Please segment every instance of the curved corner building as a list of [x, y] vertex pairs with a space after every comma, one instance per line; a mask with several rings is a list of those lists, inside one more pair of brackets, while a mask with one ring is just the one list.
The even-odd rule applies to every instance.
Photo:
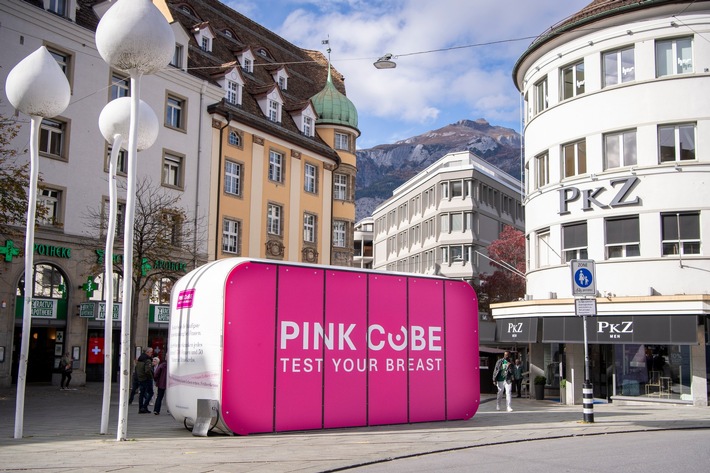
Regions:
[[531, 376], [546, 375], [549, 395], [556, 394], [562, 378], [568, 380], [560, 396], [568, 403], [581, 403], [585, 372], [582, 316], [576, 318], [572, 276], [572, 260], [594, 260], [595, 309], [587, 322], [591, 380], [595, 397], [621, 402], [668, 401], [707, 406], [708, 332], [710, 297], [710, 1], [636, 0], [596, 0], [573, 16], [552, 27], [533, 42], [516, 63], [512, 78], [524, 97], [525, 174], [526, 188], [525, 213], [528, 259], [527, 288], [525, 300], [495, 306], [493, 313], [500, 331], [535, 325], [529, 348]]

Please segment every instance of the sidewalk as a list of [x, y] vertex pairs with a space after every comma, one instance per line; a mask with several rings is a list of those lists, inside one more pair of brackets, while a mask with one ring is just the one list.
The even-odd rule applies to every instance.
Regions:
[[459, 421], [256, 435], [241, 437], [216, 436], [195, 437], [165, 412], [158, 416], [151, 414], [139, 415], [136, 403], [129, 408], [128, 441], [116, 442], [118, 407], [117, 385], [113, 389], [108, 435], [99, 435], [103, 387], [101, 383], [90, 383], [73, 391], [60, 391], [57, 387], [28, 385], [26, 392], [23, 439], [14, 439], [15, 388], [0, 390], [0, 471], [30, 470], [36, 473], [51, 472], [177, 472], [325, 472], [400, 457], [493, 444], [565, 437], [669, 429], [710, 428], [710, 408], [674, 405], [623, 406], [609, 404], [594, 404], [594, 424], [582, 423], [582, 406], [562, 406], [555, 402], [513, 398], [513, 412], [496, 411], [494, 398], [485, 394], [476, 415], [468, 421]]

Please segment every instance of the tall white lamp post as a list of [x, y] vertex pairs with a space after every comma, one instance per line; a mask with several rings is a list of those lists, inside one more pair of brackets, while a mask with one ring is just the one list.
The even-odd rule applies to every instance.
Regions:
[[[111, 390], [112, 366], [112, 336], [113, 314], [113, 249], [116, 226], [117, 206], [116, 172], [118, 156], [121, 149], [129, 132], [131, 99], [127, 97], [122, 97], [108, 103], [102, 111], [99, 117], [99, 127], [103, 136], [112, 146], [109, 169], [109, 215], [104, 259], [105, 265], [104, 284], [105, 294], [104, 361], [104, 383], [101, 425], [100, 434], [108, 434], [108, 426]], [[141, 100], [139, 107], [139, 114], [138, 121], [141, 125], [138, 131], [137, 152], [148, 148], [155, 142], [158, 134], [159, 124], [157, 116], [148, 104]]]
[[33, 269], [34, 231], [35, 224], [38, 174], [38, 155], [39, 135], [42, 119], [55, 116], [63, 112], [70, 102], [70, 88], [67, 78], [52, 55], [42, 46], [19, 63], [11, 70], [7, 78], [5, 87], [9, 102], [19, 111], [31, 116], [30, 165], [29, 195], [25, 245], [24, 296], [23, 319], [20, 355], [18, 373], [15, 426], [14, 438], [23, 438], [24, 403], [28, 358], [34, 273]]
[[131, 355], [130, 338], [130, 326], [132, 301], [133, 249], [133, 230], [135, 211], [136, 175], [137, 165], [136, 161], [139, 119], [138, 112], [140, 100], [140, 83], [143, 75], [156, 73], [168, 65], [175, 51], [175, 41], [174, 34], [166, 19], [150, 0], [119, 0], [106, 13], [99, 22], [96, 32], [96, 43], [99, 54], [110, 66], [129, 73], [131, 82], [130, 124], [128, 134], [127, 188], [124, 242], [123, 303], [121, 321], [121, 367], [118, 440], [125, 440], [127, 433], [128, 406], [127, 401], [130, 384]]

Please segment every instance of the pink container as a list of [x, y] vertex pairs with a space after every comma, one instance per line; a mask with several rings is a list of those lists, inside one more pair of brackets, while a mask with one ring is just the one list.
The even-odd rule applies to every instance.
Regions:
[[477, 298], [471, 286], [462, 281], [412, 275], [236, 258], [214, 262], [193, 271], [179, 280], [173, 290], [169, 341], [167, 402], [171, 413], [179, 421], [195, 419], [197, 399], [211, 399], [219, 401], [218, 431], [241, 434], [466, 419], [474, 415], [480, 403]]

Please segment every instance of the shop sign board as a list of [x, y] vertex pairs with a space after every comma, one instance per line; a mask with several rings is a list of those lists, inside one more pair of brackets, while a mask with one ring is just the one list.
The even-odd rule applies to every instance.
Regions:
[[597, 309], [596, 298], [575, 298], [575, 316], [597, 316]]
[[[105, 320], [106, 316], [106, 302], [100, 302], [96, 305], [98, 305], [98, 312], [96, 316], [96, 320]], [[112, 321], [121, 321], [120, 313], [121, 315], [121, 309], [122, 303], [114, 303], [113, 308]]]

